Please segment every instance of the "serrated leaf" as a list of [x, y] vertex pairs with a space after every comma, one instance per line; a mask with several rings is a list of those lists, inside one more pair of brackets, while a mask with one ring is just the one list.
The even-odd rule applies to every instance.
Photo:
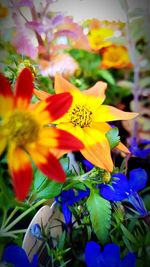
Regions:
[[87, 208], [90, 214], [90, 217], [93, 229], [95, 233], [98, 238], [103, 244], [107, 242], [108, 236], [108, 232], [110, 227], [111, 211], [111, 207], [110, 202], [104, 199], [98, 194], [95, 192], [91, 192], [91, 193], [87, 201]]
[[120, 137], [119, 134], [118, 136], [119, 132], [117, 127], [112, 128], [110, 131], [109, 130], [106, 134], [106, 136], [109, 142], [110, 146], [111, 150], [112, 149], [118, 145], [120, 141]]

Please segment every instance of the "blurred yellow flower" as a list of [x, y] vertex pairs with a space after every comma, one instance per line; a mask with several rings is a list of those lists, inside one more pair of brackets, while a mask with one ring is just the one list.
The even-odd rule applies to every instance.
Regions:
[[128, 51], [126, 47], [122, 46], [119, 46], [113, 45], [103, 49], [102, 52], [102, 58], [101, 67], [104, 68], [118, 68], [116, 69], [127, 67], [131, 67], [131, 62], [130, 60]]
[[5, 18], [8, 14], [8, 9], [0, 4], [0, 18]]
[[99, 50], [104, 47], [106, 47], [112, 44], [112, 42], [108, 39], [113, 36], [114, 32], [112, 29], [106, 28], [96, 28], [91, 30], [88, 36], [88, 38], [90, 45], [93, 50]]

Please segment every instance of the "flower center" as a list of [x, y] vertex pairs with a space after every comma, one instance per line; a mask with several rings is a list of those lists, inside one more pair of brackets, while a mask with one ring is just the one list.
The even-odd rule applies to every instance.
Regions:
[[82, 128], [90, 126], [92, 121], [92, 111], [87, 108], [87, 107], [81, 105], [77, 105], [68, 113], [70, 113], [70, 117], [71, 123], [73, 123], [74, 126], [80, 126]]
[[8, 138], [8, 141], [16, 143], [17, 146], [24, 146], [29, 143], [31, 143], [37, 140], [39, 132], [39, 125], [29, 112], [21, 112], [17, 110], [10, 115], [4, 123], [4, 131]]

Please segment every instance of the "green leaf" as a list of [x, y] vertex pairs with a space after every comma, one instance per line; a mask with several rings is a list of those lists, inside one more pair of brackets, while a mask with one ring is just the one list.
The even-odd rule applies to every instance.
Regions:
[[42, 187], [45, 183], [47, 179], [46, 177], [40, 170], [36, 169], [34, 173], [33, 189], [35, 191], [40, 190], [41, 187], [42, 189]]
[[100, 69], [100, 71], [99, 69], [97, 73], [100, 77], [101, 78], [102, 78], [107, 82], [113, 85], [115, 85], [115, 80], [113, 76], [110, 72], [109, 70], [104, 70]]
[[108, 236], [108, 231], [110, 227], [111, 211], [111, 207], [110, 202], [104, 199], [98, 194], [97, 193], [92, 191], [87, 201], [87, 208], [90, 214], [90, 218], [92, 223], [92, 226], [96, 235], [98, 238], [103, 244], [107, 242]]
[[137, 240], [126, 227], [122, 224], [121, 225], [121, 229], [125, 237], [131, 242], [135, 244], [137, 243]]
[[90, 75], [93, 70], [97, 69], [97, 68], [100, 64], [100, 59], [101, 61], [100, 55], [86, 51], [87, 50], [77, 49], [72, 49], [68, 51], [75, 60], [79, 63], [80, 67], [83, 71], [85, 75], [85, 76]]
[[136, 17], [143, 17], [144, 15], [144, 9], [139, 7], [133, 9], [128, 12], [129, 18], [134, 19]]
[[141, 78], [140, 81], [140, 85], [142, 88], [149, 87], [150, 85], [150, 77], [143, 77], [145, 78]]
[[118, 128], [116, 127], [114, 128], [113, 128], [109, 131], [106, 133], [106, 136], [109, 142], [110, 146], [111, 150], [112, 149], [118, 145], [120, 141], [120, 136], [118, 135], [119, 133]]
[[54, 198], [55, 196], [59, 195], [63, 186], [63, 185], [64, 184], [60, 183], [50, 180], [47, 179], [47, 181], [45, 185], [44, 189], [40, 190], [42, 191], [37, 192], [36, 197], [39, 199], [45, 198], [46, 199]]
[[56, 182], [48, 178], [41, 172], [37, 169], [35, 172], [34, 176], [33, 189], [34, 192], [36, 196], [36, 198], [41, 199], [43, 198], [48, 199], [52, 198], [58, 195], [61, 191], [63, 184], [61, 183]]

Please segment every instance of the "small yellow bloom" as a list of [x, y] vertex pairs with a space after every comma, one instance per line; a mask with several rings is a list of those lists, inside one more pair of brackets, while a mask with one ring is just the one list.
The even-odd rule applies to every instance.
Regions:
[[94, 28], [96, 29], [92, 29], [89, 34], [88, 38], [90, 45], [93, 50], [98, 50], [104, 47], [106, 47], [112, 44], [112, 42], [108, 39], [113, 36], [114, 32], [112, 29], [106, 28]]
[[131, 67], [131, 62], [130, 60], [128, 51], [126, 47], [122, 46], [117, 46], [113, 45], [103, 49], [102, 54], [102, 58], [101, 67], [106, 69], [107, 68], [118, 68], [116, 69], [127, 67]]

